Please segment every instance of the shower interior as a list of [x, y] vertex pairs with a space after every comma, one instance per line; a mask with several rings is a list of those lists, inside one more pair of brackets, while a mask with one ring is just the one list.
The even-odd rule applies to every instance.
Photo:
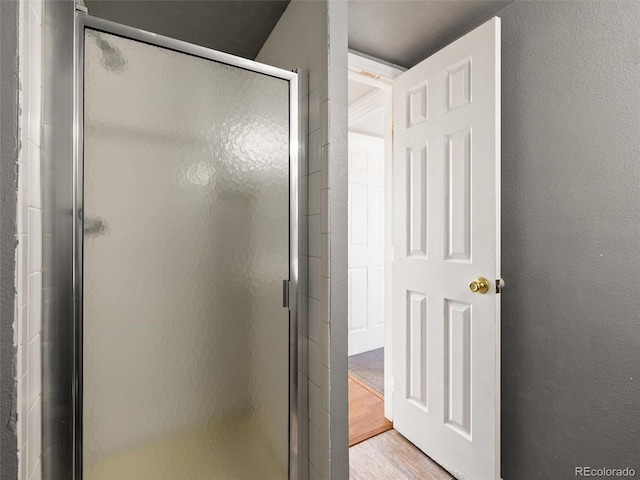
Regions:
[[110, 23], [93, 20], [101, 29], [86, 27], [83, 32], [80, 151], [77, 206], [84, 224], [79, 261], [82, 281], [81, 332], [81, 399], [82, 477], [86, 480], [240, 479], [287, 479], [290, 473], [290, 400], [292, 393], [290, 334], [290, 310], [282, 306], [282, 279], [295, 279], [295, 211], [295, 184], [292, 110], [295, 74], [271, 69], [272, 75], [252, 70], [253, 62], [240, 61], [241, 67], [199, 56], [205, 49], [194, 48], [194, 55], [109, 33]]

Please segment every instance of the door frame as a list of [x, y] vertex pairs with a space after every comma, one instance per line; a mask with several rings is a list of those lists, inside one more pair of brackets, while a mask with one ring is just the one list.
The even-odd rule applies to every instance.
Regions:
[[289, 445], [288, 480], [298, 480], [301, 476], [303, 459], [301, 454], [302, 420], [300, 413], [303, 398], [298, 377], [300, 334], [297, 298], [299, 278], [298, 241], [299, 188], [298, 183], [299, 164], [303, 158], [301, 133], [303, 93], [299, 82], [300, 70], [292, 72], [182, 41], [90, 16], [72, 1], [59, 1], [48, 5], [45, 21], [45, 58], [44, 79], [45, 86], [43, 117], [44, 197], [46, 202], [43, 214], [44, 231], [43, 240], [43, 325], [42, 454], [43, 478], [50, 480], [61, 478], [82, 480], [82, 362], [83, 240], [83, 72], [85, 27], [197, 57], [225, 64], [288, 81], [289, 88], [289, 271], [287, 300], [289, 313], [289, 422], [288, 429]]
[[403, 73], [406, 69], [352, 50], [348, 50], [348, 79], [376, 87], [377, 89], [348, 106], [349, 123], [365, 116], [379, 107], [381, 100], [384, 104], [385, 132], [384, 140], [385, 150], [384, 156], [385, 218], [384, 237], [385, 241], [384, 252], [384, 297], [385, 301], [384, 318], [385, 325], [384, 356], [384, 417], [393, 422], [392, 394], [393, 388], [392, 357], [392, 294], [393, 232], [392, 224], [393, 171], [393, 80]]

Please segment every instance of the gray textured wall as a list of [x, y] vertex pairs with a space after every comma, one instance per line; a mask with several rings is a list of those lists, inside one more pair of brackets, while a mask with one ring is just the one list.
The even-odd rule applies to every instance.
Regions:
[[503, 89], [502, 123], [503, 204], [502, 208], [503, 274], [508, 284], [503, 296], [502, 333], [502, 477], [506, 480], [552, 480], [574, 478], [574, 466], [632, 466], [640, 473], [640, 298], [637, 288], [640, 271], [640, 2], [516, 2], [497, 14], [502, 18]]
[[13, 0], [1, 0], [0, 5], [0, 393], [0, 479], [5, 480], [17, 479], [17, 445], [15, 427], [16, 384], [15, 379], [15, 350], [13, 344], [15, 252], [16, 240], [16, 165], [18, 153], [17, 107], [18, 103], [18, 73], [17, 2]]

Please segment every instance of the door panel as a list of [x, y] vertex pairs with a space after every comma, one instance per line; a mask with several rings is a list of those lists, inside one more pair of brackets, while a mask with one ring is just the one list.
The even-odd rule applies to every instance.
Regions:
[[[394, 203], [393, 318], [393, 415], [395, 428], [460, 480], [495, 480], [499, 478], [500, 362], [500, 313], [495, 281], [500, 275], [500, 22], [494, 18], [403, 74], [394, 83]], [[469, 283], [478, 276], [489, 278], [489, 290], [486, 294], [470, 292]]]
[[289, 314], [282, 306], [281, 281], [289, 276], [289, 83], [280, 79], [109, 34], [86, 29], [84, 77], [84, 131], [83, 356], [83, 463], [85, 480], [205, 478], [287, 478], [289, 378]]
[[384, 141], [378, 138], [349, 133], [349, 182], [348, 186], [349, 258], [348, 276], [349, 280], [349, 356], [382, 347], [384, 343]]

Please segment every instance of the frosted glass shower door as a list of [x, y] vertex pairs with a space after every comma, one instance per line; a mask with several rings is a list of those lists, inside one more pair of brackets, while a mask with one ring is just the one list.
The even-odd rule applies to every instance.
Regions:
[[83, 471], [85, 480], [287, 479], [288, 450], [289, 340], [288, 310], [282, 307], [282, 280], [289, 278], [289, 84], [285, 80], [86, 28], [84, 63], [84, 124], [83, 361]]

